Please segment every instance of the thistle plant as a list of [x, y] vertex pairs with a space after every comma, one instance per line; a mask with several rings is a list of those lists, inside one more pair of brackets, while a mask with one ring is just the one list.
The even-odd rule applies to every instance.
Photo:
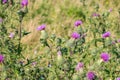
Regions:
[[[67, 0], [61, 2], [69, 5], [57, 5], [61, 9], [57, 8], [53, 8], [53, 2], [45, 0], [41, 1], [40, 6], [36, 5], [38, 1], [30, 0], [17, 0], [19, 1], [11, 0], [1, 0], [0, 7], [0, 80], [119, 80], [120, 70], [119, 72], [120, 52], [120, 44], [119, 33], [115, 33], [119, 28], [119, 24], [117, 19], [119, 15], [119, 10], [117, 11], [118, 15], [117, 18], [111, 16], [114, 11], [111, 7], [109, 9], [101, 10], [101, 5], [95, 1], [91, 2], [87, 2], [86, 0], [81, 0], [83, 5], [79, 5], [77, 4], [75, 8], [73, 8], [74, 4], [71, 4], [71, 1]], [[39, 39], [38, 41], [30, 40], [37, 43], [35, 44], [23, 44], [22, 39], [28, 37], [30, 32], [30, 35], [37, 33], [36, 34]], [[29, 22], [29, 18], [37, 23], [33, 27], [32, 25], [33, 32], [27, 31], [23, 28], [25, 28], [24, 24]], [[57, 9], [58, 9], [59, 15], [55, 13], [57, 13]], [[69, 6], [72, 8], [69, 11]], [[35, 37], [32, 36], [32, 38], [37, 38]], [[90, 6], [93, 4], [95, 6]], [[60, 1], [56, 1], [56, 3]], [[92, 10], [88, 10], [91, 8]], [[67, 21], [64, 19], [68, 19]], [[34, 24], [34, 22], [31, 23]]]

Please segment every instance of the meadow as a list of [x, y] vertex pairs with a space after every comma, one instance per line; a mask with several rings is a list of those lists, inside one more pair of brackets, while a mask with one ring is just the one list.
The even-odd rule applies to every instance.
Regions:
[[0, 80], [120, 80], [120, 23], [120, 0], [0, 0]]

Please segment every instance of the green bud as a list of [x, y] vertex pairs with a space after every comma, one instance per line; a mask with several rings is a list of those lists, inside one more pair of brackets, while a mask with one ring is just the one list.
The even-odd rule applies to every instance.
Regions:
[[26, 68], [25, 71], [26, 74], [29, 73], [30, 69], [29, 71], [29, 68]]
[[63, 59], [62, 56], [61, 51], [58, 51], [57, 56], [57, 61], [58, 65], [61, 65], [63, 63]]
[[4, 79], [8, 76], [7, 75], [5, 71], [1, 73], [3, 74], [2, 75], [0, 79], [2, 80], [6, 80]]
[[48, 33], [44, 30], [42, 30], [41, 33], [41, 37], [39, 38], [46, 40], [48, 37]]
[[74, 74], [72, 78], [74, 78], [71, 80], [80, 80], [80, 77], [76, 74]]
[[62, 56], [58, 56], [57, 59], [58, 64], [61, 65], [63, 63], [63, 59]]
[[69, 70], [70, 68], [69, 64], [67, 63], [66, 62], [63, 66], [64, 70]]

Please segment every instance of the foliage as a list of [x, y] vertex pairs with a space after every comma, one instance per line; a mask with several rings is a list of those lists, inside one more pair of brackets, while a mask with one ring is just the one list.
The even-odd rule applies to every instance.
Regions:
[[[9, 0], [3, 4], [2, 0], [1, 0], [0, 7], [0, 54], [4, 56], [0, 58], [0, 80], [57, 80], [112, 80], [117, 79], [120, 75], [120, 40], [118, 35], [120, 34], [119, 29], [120, 31], [120, 25], [119, 21], [120, 15], [120, 11], [117, 1], [112, 5], [116, 8], [115, 12], [119, 15], [118, 16], [114, 16], [112, 7], [110, 10], [106, 9], [101, 11], [100, 9], [101, 5], [94, 1], [96, 0], [91, 0], [91, 2], [87, 2], [87, 0], [79, 0], [79, 6], [74, 6], [76, 5], [70, 6], [69, 4], [66, 6], [60, 4], [60, 13], [57, 13], [61, 16], [56, 16], [54, 7], [50, 5], [53, 5], [52, 1], [47, 0], [43, 0], [39, 6], [34, 10], [34, 6], [37, 1], [31, 0], [27, 3], [26, 0]], [[32, 33], [32, 32], [25, 30], [23, 23], [29, 21], [29, 15], [33, 20], [40, 15], [43, 20], [37, 21], [40, 25], [38, 28], [34, 27], [39, 35], [39, 43], [34, 46], [38, 46], [34, 53], [29, 55], [33, 56], [28, 58], [25, 54], [28, 50], [31, 54], [33, 46], [23, 44], [21, 40], [25, 37]], [[65, 17], [72, 20], [76, 23], [69, 22], [68, 24], [64, 24]], [[48, 25], [54, 24], [55, 22], [58, 23], [58, 27], [49, 27]], [[106, 0], [104, 8], [108, 8], [110, 1]], [[67, 0], [63, 2], [66, 3], [71, 2]], [[55, 15], [51, 15], [53, 12]], [[61, 30], [57, 31], [57, 28]], [[38, 54], [38, 51], [42, 53]], [[91, 8], [94, 10], [89, 10]], [[58, 19], [54, 18], [57, 17]], [[57, 34], [62, 33], [59, 35]]]

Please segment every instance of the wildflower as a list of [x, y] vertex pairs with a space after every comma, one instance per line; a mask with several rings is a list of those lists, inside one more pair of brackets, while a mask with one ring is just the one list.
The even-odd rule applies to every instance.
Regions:
[[116, 79], [116, 80], [120, 80], [120, 77], [119, 77], [117, 78]]
[[2, 0], [3, 5], [4, 4], [8, 2], [8, 0]]
[[99, 17], [100, 15], [96, 13], [94, 13], [93, 12], [92, 17]]
[[94, 72], [91, 72], [91, 71], [87, 73], [87, 76], [88, 80], [94, 80], [95, 76]]
[[36, 66], [37, 62], [32, 62], [32, 65], [35, 66]]
[[28, 0], [22, 0], [21, 4], [22, 6], [23, 7], [28, 5]]
[[9, 37], [12, 38], [13, 38], [15, 34], [14, 33], [10, 33]]
[[82, 21], [80, 20], [78, 20], [73, 24], [77, 27], [82, 24]]
[[76, 67], [76, 71], [81, 70], [79, 69], [83, 68], [84, 64], [81, 62], [79, 62]]
[[117, 41], [112, 41], [112, 44], [115, 44], [116, 42]]
[[73, 32], [71, 36], [72, 38], [76, 39], [80, 38], [80, 34], [76, 32]]
[[1, 64], [4, 60], [3, 54], [2, 56], [0, 53], [0, 62]]
[[44, 24], [43, 24], [36, 29], [40, 31], [42, 30], [45, 30], [46, 25]]
[[101, 53], [101, 59], [105, 62], [107, 62], [109, 59], [109, 54], [107, 53]]
[[111, 8], [110, 7], [109, 12], [112, 12], [114, 10]]
[[109, 31], [107, 33], [106, 31], [103, 35], [102, 33], [102, 38], [106, 38], [111, 36], [109, 35], [111, 35]]
[[59, 56], [63, 55], [62, 54], [61, 51], [58, 51], [57, 54]]
[[120, 39], [118, 39], [117, 41], [119, 44], [120, 40]]

